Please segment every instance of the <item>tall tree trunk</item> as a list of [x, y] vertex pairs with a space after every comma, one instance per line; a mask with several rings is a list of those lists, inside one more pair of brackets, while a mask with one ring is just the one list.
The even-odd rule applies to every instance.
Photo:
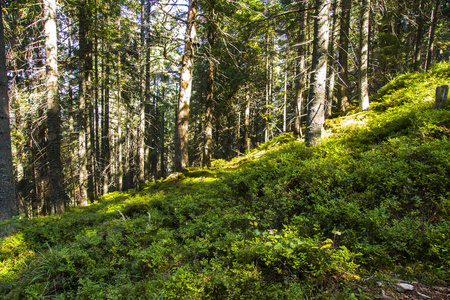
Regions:
[[251, 148], [251, 143], [249, 135], [250, 135], [250, 102], [249, 87], [248, 82], [245, 89], [245, 105], [246, 103], [244, 122], [244, 151], [249, 152], [250, 152]]
[[352, 0], [341, 0], [341, 17], [339, 35], [339, 52], [338, 57], [339, 73], [337, 91], [337, 111], [345, 111], [346, 107], [350, 106], [349, 94], [348, 89], [349, 84], [348, 75], [348, 58], [349, 38], [350, 22], [351, 8]]
[[44, 0], [45, 29], [46, 71], [47, 99], [47, 118], [48, 140], [48, 147], [47, 147], [49, 167], [49, 174], [51, 187], [50, 191], [52, 210], [56, 213], [63, 213], [67, 197], [63, 186], [64, 176], [61, 158], [61, 149], [60, 151], [61, 139], [60, 129], [61, 123], [60, 108], [58, 90], [58, 77], [57, 54], [57, 37], [56, 14], [56, 4], [55, 0]]
[[368, 78], [369, 56], [368, 58], [369, 50], [369, 24], [371, 0], [363, 0], [361, 6], [360, 33], [360, 55], [359, 86], [359, 106], [361, 110], [367, 110], [369, 107], [369, 91]]
[[297, 22], [299, 29], [297, 40], [299, 44], [298, 48], [296, 66], [296, 73], [297, 79], [295, 82], [295, 107], [296, 113], [295, 118], [294, 135], [299, 139], [303, 135], [301, 127], [302, 119], [303, 104], [304, 100], [303, 91], [305, 89], [307, 81], [306, 68], [307, 44], [306, 46], [307, 30], [307, 6], [309, 1], [301, 1], [299, 4], [299, 9], [300, 11], [297, 16]]
[[437, 23], [438, 17], [437, 17], [440, 0], [435, 0], [434, 3], [432, 10], [431, 19], [431, 24], [428, 37], [427, 50], [425, 68], [426, 71], [428, 71], [430, 67], [431, 63], [434, 41], [435, 31]]
[[324, 120], [324, 107], [326, 99], [327, 57], [329, 34], [329, 22], [330, 6], [331, 4], [329, 0], [316, 0], [314, 28], [314, 42], [313, 47], [312, 70], [308, 103], [307, 125], [305, 135], [305, 142], [308, 147], [318, 144], [321, 137]]
[[138, 153], [138, 173], [139, 183], [144, 183], [146, 179], [145, 177], [146, 167], [145, 161], [146, 145], [145, 141], [147, 136], [146, 127], [146, 105], [145, 84], [144, 80], [148, 82], [149, 78], [144, 78], [145, 73], [144, 71], [146, 64], [142, 63], [146, 61], [144, 57], [146, 53], [145, 49], [146, 43], [146, 31], [145, 29], [148, 24], [146, 22], [145, 12], [146, 0], [141, 0], [141, 18], [140, 41], [140, 49], [139, 53], [140, 59], [139, 71], [140, 83], [140, 94], [139, 117], [139, 129], [138, 142], [139, 146]]
[[79, 178], [80, 200], [81, 205], [88, 205], [88, 171], [90, 164], [88, 164], [88, 151], [89, 127], [87, 123], [88, 113], [87, 105], [88, 91], [88, 86], [90, 78], [89, 44], [88, 41], [88, 25], [89, 19], [86, 6], [88, 2], [85, 0], [79, 0], [79, 56], [80, 60], [79, 97], [79, 113], [78, 117], [79, 133], [79, 157], [80, 163]]
[[417, 28], [415, 41], [414, 50], [414, 66], [413, 66], [415, 71], [419, 70], [420, 66], [421, 56], [421, 49], [423, 37], [424, 23], [423, 11], [424, 7], [424, 0], [420, 0], [420, 2], [417, 14], [416, 20]]
[[[109, 61], [107, 58], [104, 63], [106, 64], [105, 72], [104, 93], [103, 118], [102, 130], [101, 139], [101, 160], [103, 184], [102, 190], [103, 194], [107, 194], [109, 191], [109, 185], [110, 163], [110, 136], [109, 132], [110, 122], [110, 75], [110, 68]], [[108, 51], [109, 46], [106, 50]]]
[[180, 83], [180, 90], [178, 102], [178, 106], [176, 124], [176, 132], [175, 149], [174, 166], [176, 171], [180, 171], [186, 169], [189, 163], [188, 154], [188, 132], [189, 110], [190, 101], [192, 86], [192, 77], [194, 53], [193, 34], [195, 31], [195, 25], [198, 7], [198, 0], [190, 0], [185, 37], [185, 47], [182, 64]]
[[212, 132], [213, 110], [214, 100], [213, 96], [214, 90], [214, 73], [213, 50], [215, 46], [215, 32], [214, 25], [211, 21], [208, 25], [208, 34], [207, 36], [210, 49], [208, 60], [207, 75], [207, 82], [205, 110], [205, 140], [204, 145], [203, 166], [211, 167], [212, 151]]
[[284, 78], [284, 92], [283, 111], [283, 133], [286, 133], [287, 129], [287, 76], [288, 78], [287, 71], [287, 66], [285, 71]]
[[333, 100], [335, 87], [336, 63], [337, 57], [335, 49], [336, 47], [336, 37], [338, 30], [337, 22], [338, 10], [337, 0], [334, 0], [332, 4], [333, 17], [332, 18], [332, 27], [330, 35], [329, 49], [328, 74], [327, 95], [325, 115], [327, 117], [332, 114], [333, 106]]
[[118, 190], [121, 191], [123, 190], [123, 181], [124, 177], [123, 164], [123, 147], [124, 139], [122, 129], [122, 118], [121, 95], [121, 65], [120, 52], [118, 58], [118, 62], [117, 69], [118, 67], [117, 76], [117, 88], [118, 92], [117, 105], [117, 130], [118, 138], [117, 161], [117, 178]]
[[[161, 170], [160, 174], [161, 178], [165, 178], [166, 174], [165, 157], [165, 111], [162, 107], [161, 109], [160, 118], [160, 126], [159, 130], [160, 130], [159, 136], [160, 134], [159, 140], [160, 144], [159, 149], [160, 147], [160, 170]], [[163, 102], [165, 99], [165, 86], [163, 86], [162, 91], [162, 95], [161, 97]]]
[[16, 206], [15, 183], [13, 171], [13, 167], [11, 145], [11, 137], [9, 118], [8, 81], [6, 71], [6, 59], [3, 22], [2, 7], [0, 4], [0, 154], [0, 221], [10, 219], [17, 214]]

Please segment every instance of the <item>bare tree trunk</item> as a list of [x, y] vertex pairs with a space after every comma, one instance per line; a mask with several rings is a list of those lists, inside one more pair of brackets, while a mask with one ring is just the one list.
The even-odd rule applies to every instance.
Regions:
[[248, 83], [245, 90], [245, 101], [246, 105], [244, 123], [244, 141], [245, 151], [250, 152], [251, 148], [251, 143], [249, 135], [250, 133], [250, 99]]
[[307, 13], [306, 9], [309, 1], [301, 1], [299, 9], [300, 11], [297, 17], [297, 21], [299, 28], [298, 38], [297, 42], [299, 43], [297, 57], [298, 55], [296, 70], [297, 81], [296, 79], [295, 84], [295, 96], [296, 101], [295, 105], [296, 113], [294, 131], [294, 136], [296, 136], [299, 140], [303, 135], [301, 126], [302, 122], [302, 114], [304, 102], [304, 98], [303, 91], [305, 89], [307, 81], [306, 66], [307, 47], [306, 43], [307, 33]]
[[205, 142], [204, 147], [203, 166], [211, 167], [212, 149], [212, 129], [214, 97], [214, 64], [212, 54], [215, 44], [215, 37], [214, 24], [209, 23], [208, 26], [208, 42], [210, 46], [210, 57], [208, 57], [207, 78], [207, 90], [205, 108]]
[[176, 125], [175, 156], [174, 161], [175, 165], [174, 166], [176, 171], [180, 171], [185, 169], [189, 166], [188, 151], [188, 133], [189, 109], [192, 86], [192, 77], [194, 53], [194, 40], [195, 25], [198, 7], [198, 0], [190, 0], [185, 37], [185, 50], [182, 61], [182, 66], [180, 82], [180, 91], [179, 95]]
[[146, 42], [145, 35], [146, 37], [146, 22], [145, 11], [146, 0], [141, 0], [141, 14], [140, 49], [139, 53], [140, 59], [139, 73], [140, 81], [140, 94], [139, 117], [138, 144], [139, 144], [138, 155], [138, 173], [139, 183], [144, 183], [146, 178], [145, 177], [145, 168], [146, 170], [145, 161], [145, 142], [147, 133], [146, 132], [146, 117], [145, 112], [146, 104], [145, 85], [144, 80], [149, 80], [149, 78], [144, 78], [144, 71], [145, 65], [142, 63], [146, 61], [145, 60], [144, 56], [146, 52], [145, 50]]
[[56, 213], [60, 213], [64, 212], [65, 203], [67, 198], [63, 185], [64, 177], [63, 168], [61, 160], [61, 152], [60, 148], [61, 142], [61, 136], [60, 131], [61, 121], [59, 100], [58, 91], [58, 76], [57, 53], [57, 37], [56, 14], [56, 4], [55, 0], [44, 0], [45, 29], [46, 69], [47, 101], [47, 115], [48, 145], [47, 150], [48, 152], [49, 174], [51, 186], [50, 195], [51, 197], [52, 211]]
[[11, 219], [11, 218], [17, 214], [15, 188], [15, 182], [14, 178], [11, 145], [10, 125], [9, 120], [9, 108], [8, 87], [8, 83], [6, 71], [6, 60], [3, 23], [2, 8], [0, 4], [0, 154], [0, 221]]
[[330, 35], [329, 50], [328, 74], [327, 95], [325, 115], [327, 117], [332, 114], [333, 106], [333, 102], [335, 86], [335, 82], [336, 68], [335, 68], [337, 57], [336, 50], [335, 52], [336, 37], [338, 29], [337, 23], [338, 9], [337, 5], [338, 1], [334, 0], [332, 6], [333, 15], [332, 22], [332, 27]]
[[120, 78], [121, 74], [121, 64], [120, 53], [118, 56], [117, 87], [118, 91], [117, 108], [117, 128], [118, 136], [117, 171], [117, 176], [118, 190], [121, 191], [123, 190], [123, 179], [124, 175], [123, 168], [123, 145], [124, 139], [122, 131], [122, 118], [121, 95], [121, 82]]
[[89, 81], [89, 67], [88, 56], [87, 26], [88, 18], [86, 8], [87, 4], [85, 0], [79, 0], [79, 54], [81, 66], [80, 65], [79, 92], [79, 112], [78, 116], [79, 120], [79, 163], [80, 167], [79, 174], [80, 204], [83, 205], [88, 205], [88, 194], [87, 190], [88, 174], [88, 166], [87, 145], [89, 129], [87, 125], [87, 109], [86, 109], [88, 81]]
[[284, 93], [283, 110], [283, 132], [285, 133], [287, 129], [287, 67], [286, 67], [284, 79]]
[[359, 85], [360, 89], [359, 94], [359, 106], [361, 110], [367, 110], [369, 107], [369, 89], [368, 80], [369, 46], [369, 24], [370, 10], [371, 0], [363, 0], [361, 5], [360, 44], [360, 62]]
[[434, 41], [435, 31], [437, 23], [438, 17], [437, 17], [440, 0], [434, 0], [434, 5], [432, 11], [431, 20], [431, 24], [429, 33], [428, 37], [427, 52], [426, 57], [425, 70], [428, 71], [430, 67], [431, 63]]
[[[103, 120], [101, 144], [102, 149], [101, 154], [102, 168], [103, 188], [102, 186], [103, 194], [107, 194], [109, 191], [110, 157], [110, 135], [109, 133], [110, 121], [110, 69], [109, 60], [107, 58], [104, 63], [106, 64], [105, 77], [104, 103]], [[106, 50], [108, 51], [109, 46]]]
[[326, 99], [327, 57], [329, 34], [329, 22], [330, 6], [331, 4], [329, 0], [316, 0], [316, 5], [314, 27], [314, 39], [312, 65], [312, 70], [308, 103], [307, 125], [305, 135], [305, 142], [308, 147], [318, 144], [321, 137], [324, 120], [324, 107]]
[[339, 43], [339, 55], [338, 59], [339, 69], [339, 73], [337, 91], [337, 111], [345, 111], [346, 107], [350, 106], [349, 94], [348, 89], [349, 84], [348, 75], [348, 58], [349, 38], [350, 22], [351, 8], [352, 0], [341, 0], [341, 15]]
[[415, 71], [419, 70], [420, 66], [421, 54], [421, 49], [423, 37], [424, 21], [423, 12], [424, 4], [424, 0], [421, 0], [419, 6], [416, 19], [417, 29], [414, 48], [414, 66], [413, 66]]

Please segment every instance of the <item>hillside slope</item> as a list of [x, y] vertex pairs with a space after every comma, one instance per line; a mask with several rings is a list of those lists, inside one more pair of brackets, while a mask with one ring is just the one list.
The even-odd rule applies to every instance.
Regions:
[[[441, 64], [428, 74], [408, 74], [395, 79], [372, 98], [372, 110], [326, 121], [327, 134], [320, 147], [308, 148], [288, 135], [278, 137], [246, 155], [230, 162], [216, 161], [212, 169], [192, 169], [184, 173], [174, 174], [162, 182], [150, 183], [138, 191], [116, 192], [106, 195], [90, 207], [69, 209], [65, 214], [24, 220], [16, 219], [0, 224], [9, 233], [1, 238], [0, 255], [0, 294], [3, 299], [325, 299], [374, 299], [381, 296], [396, 299], [421, 299], [419, 293], [438, 299], [448, 299], [450, 279], [450, 105], [437, 110], [432, 109], [435, 87], [450, 82], [450, 64]], [[414, 291], [396, 290], [399, 279], [416, 282]]]

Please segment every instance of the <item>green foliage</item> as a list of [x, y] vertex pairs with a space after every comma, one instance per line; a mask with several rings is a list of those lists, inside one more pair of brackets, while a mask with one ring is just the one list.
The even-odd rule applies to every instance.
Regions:
[[424, 87], [433, 87], [449, 79], [449, 64], [442, 64], [430, 75], [416, 74], [403, 76], [393, 81], [377, 95], [374, 110], [334, 120], [328, 130], [333, 133], [319, 147], [309, 148], [287, 135], [261, 145], [259, 149], [230, 162], [216, 161], [212, 170], [191, 169], [127, 193], [116, 192], [103, 196], [99, 202], [84, 208], [75, 208], [61, 215], [14, 221], [15, 229], [0, 239], [0, 293], [6, 299], [231, 299], [374, 299], [373, 292], [379, 285], [358, 278], [374, 273], [395, 272], [403, 277], [446, 285], [450, 284], [450, 223], [448, 218], [450, 210], [450, 141], [448, 133], [450, 114], [447, 107], [433, 111], [431, 99], [413, 97], [414, 91], [420, 88], [416, 95], [432, 95]]

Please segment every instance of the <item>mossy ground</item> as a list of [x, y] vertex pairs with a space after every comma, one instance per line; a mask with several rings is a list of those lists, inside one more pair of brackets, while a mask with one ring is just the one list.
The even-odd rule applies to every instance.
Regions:
[[[230, 162], [215, 161], [211, 169], [190, 169], [183, 173], [174, 174], [162, 181], [148, 184], [135, 191], [109, 193], [89, 207], [72, 208], [63, 214], [26, 220], [14, 219], [0, 224], [4, 232], [0, 247], [0, 294], [3, 299], [336, 299], [372, 299], [385, 296], [394, 299], [420, 299], [419, 293], [442, 299], [450, 292], [434, 286], [448, 286], [450, 282], [450, 115], [449, 106], [432, 110], [435, 87], [450, 81], [450, 64], [441, 64], [428, 74], [408, 74], [397, 78], [372, 98], [372, 111], [356, 113], [327, 121], [327, 135], [319, 147], [308, 148], [288, 135], [279, 137]], [[397, 292], [395, 283], [400, 280], [415, 282], [416, 290], [412, 292]]]

